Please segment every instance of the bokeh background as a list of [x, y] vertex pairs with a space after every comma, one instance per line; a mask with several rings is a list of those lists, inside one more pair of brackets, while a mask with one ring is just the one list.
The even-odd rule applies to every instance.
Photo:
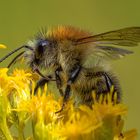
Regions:
[[[47, 27], [57, 25], [71, 25], [82, 28], [82, 29], [86, 29], [95, 33], [99, 33], [103, 32], [117, 29], [130, 26], [140, 26], [140, 0], [14, 0], [10, 1], [6, 0], [0, 0], [0, 42], [8, 46], [8, 49], [5, 50], [1, 49], [0, 52], [0, 57], [4, 56], [8, 52], [19, 46], [23, 45], [27, 41], [34, 36], [37, 31], [42, 27]], [[124, 118], [126, 119], [125, 126], [128, 129], [133, 128], [137, 128], [138, 132], [140, 132], [140, 96], [140, 44], [139, 47], [133, 49], [135, 53], [120, 60], [113, 62], [113, 68], [115, 72], [119, 77], [123, 92], [123, 101], [128, 107], [128, 115]], [[4, 67], [10, 61], [12, 57], [0, 65], [0, 67]]]

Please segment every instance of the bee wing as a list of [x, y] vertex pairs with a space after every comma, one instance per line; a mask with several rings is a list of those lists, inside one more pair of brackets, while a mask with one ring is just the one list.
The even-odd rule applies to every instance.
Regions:
[[125, 55], [132, 54], [133, 52], [129, 50], [124, 49], [115, 47], [113, 46], [93, 46], [95, 47], [90, 46], [84, 53], [83, 58], [82, 65], [85, 67], [89, 68], [97, 66], [101, 65], [100, 66], [106, 65], [108, 60], [114, 60], [119, 59], [125, 56]]
[[100, 34], [98, 34], [96, 35], [83, 38], [77, 39], [76, 42], [77, 46], [79, 44], [83, 44], [93, 42], [99, 44], [108, 44], [112, 45], [127, 46], [132, 46], [130, 47], [134, 46], [138, 45], [138, 44], [140, 41], [140, 27], [128, 27], [130, 28], [125, 28], [118, 30], [108, 32]]
[[[86, 66], [90, 66], [95, 65], [92, 63], [97, 63], [104, 60], [109, 59], [117, 59], [121, 58], [126, 55], [129, 54], [133, 53], [132, 51], [120, 48], [117, 46], [130, 47], [137, 46], [140, 41], [140, 27], [128, 27], [130, 28], [125, 28], [118, 30], [108, 32], [87, 37], [76, 40], [76, 45], [85, 44], [87, 44], [86, 52], [86, 59], [83, 60], [83, 65]], [[96, 61], [97, 59], [98, 61], [98, 62]], [[91, 45], [88, 45], [89, 44]]]
[[118, 59], [124, 57], [126, 55], [131, 54], [134, 52], [129, 50], [128, 50], [120, 48], [119, 48], [112, 46], [97, 46], [95, 52], [96, 55], [97, 53], [97, 56], [104, 57], [112, 59]]

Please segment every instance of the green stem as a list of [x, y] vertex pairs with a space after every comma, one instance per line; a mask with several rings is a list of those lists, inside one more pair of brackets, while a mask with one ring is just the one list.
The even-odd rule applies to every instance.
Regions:
[[19, 140], [25, 140], [24, 133], [23, 128], [24, 130], [24, 124], [22, 123], [20, 123], [18, 127]]
[[6, 120], [5, 119], [1, 125], [1, 128], [2, 132], [4, 135], [6, 139], [7, 140], [13, 140], [13, 139], [9, 130], [7, 126]]

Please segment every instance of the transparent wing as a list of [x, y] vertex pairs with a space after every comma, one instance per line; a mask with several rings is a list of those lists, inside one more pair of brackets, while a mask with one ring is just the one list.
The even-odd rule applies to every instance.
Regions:
[[138, 45], [138, 44], [140, 41], [140, 27], [128, 27], [130, 28], [125, 28], [118, 30], [108, 32], [87, 37], [78, 39], [77, 41], [76, 39], [76, 44], [79, 45], [77, 44], [82, 44], [92, 42], [100, 44], [108, 44], [112, 45], [127, 46], [134, 46]]
[[91, 56], [95, 56], [113, 59], [117, 59], [121, 58], [126, 55], [129, 54], [133, 53], [134, 52], [124, 49], [120, 48], [117, 46], [130, 47], [137, 46], [140, 41], [140, 27], [128, 27], [130, 28], [125, 28], [118, 30], [108, 32], [91, 36], [83, 38], [78, 39], [75, 41], [75, 45], [87, 44], [85, 49], [86, 53], [89, 55], [88, 58]]
[[104, 57], [112, 59], [118, 59], [124, 57], [126, 55], [134, 53], [132, 51], [120, 48], [118, 48], [110, 46], [97, 46], [97, 50], [94, 52], [99, 56]]
[[86, 57], [83, 61], [83, 65], [89, 64], [89, 66], [93, 64], [91, 63], [94, 63], [96, 59], [100, 61], [108, 59], [117, 59], [121, 58], [126, 55], [129, 54], [133, 53], [132, 51], [120, 48], [119, 46], [126, 47], [130, 47], [137, 46], [140, 41], [140, 27], [128, 27], [130, 28], [125, 28], [118, 30], [108, 32], [87, 37], [76, 40], [75, 44], [79, 46], [82, 44], [86, 44], [88, 45], [83, 45], [87, 47], [86, 50]]

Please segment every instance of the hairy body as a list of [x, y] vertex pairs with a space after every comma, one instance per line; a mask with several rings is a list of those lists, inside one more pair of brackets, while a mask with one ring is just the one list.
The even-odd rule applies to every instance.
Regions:
[[113, 74], [109, 64], [110, 60], [114, 60], [122, 58], [124, 56], [132, 53], [132, 51], [117, 47], [120, 46], [125, 47], [129, 46], [130, 47], [137, 46], [140, 41], [140, 27], [130, 27], [112, 31], [100, 34], [93, 35], [89, 32], [85, 31], [69, 26], [59, 26], [46, 31], [42, 31], [32, 40], [26, 45], [16, 49], [0, 60], [0, 63], [12, 54], [21, 49], [26, 48], [27, 50], [17, 55], [12, 61], [9, 66], [15, 62], [19, 57], [25, 57], [30, 67], [35, 71], [40, 74], [42, 78], [37, 84], [36, 90], [40, 86], [44, 85], [47, 82], [52, 80], [51, 76], [48, 77], [41, 74], [39, 70], [43, 68], [46, 73], [44, 74], [47, 75], [47, 70], [51, 69], [54, 76], [55, 74], [56, 83], [61, 95], [64, 97], [63, 100], [64, 102], [62, 108], [69, 98], [71, 91], [80, 98], [82, 103], [90, 105], [93, 101], [92, 92], [95, 91], [97, 100], [101, 94], [105, 95], [104, 94], [110, 91], [111, 86], [114, 86], [114, 90], [117, 94], [117, 101], [120, 102], [121, 98], [121, 92], [118, 80]]

